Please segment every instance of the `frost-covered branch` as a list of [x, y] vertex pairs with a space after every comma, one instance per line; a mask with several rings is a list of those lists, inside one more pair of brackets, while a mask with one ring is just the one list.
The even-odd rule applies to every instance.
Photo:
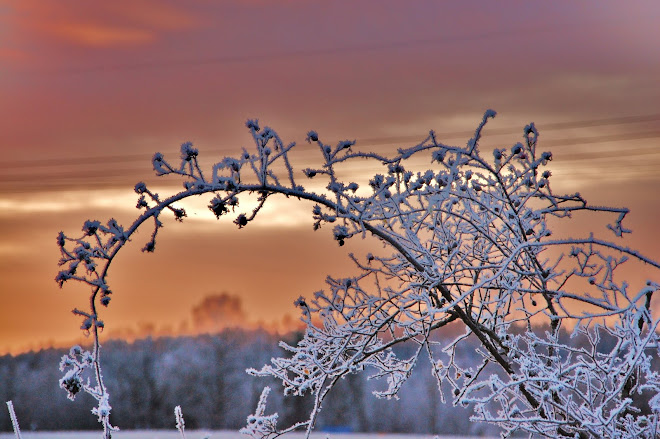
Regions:
[[[538, 131], [533, 123], [523, 129], [523, 142], [484, 153], [478, 145], [483, 131], [495, 112], [488, 110], [465, 148], [440, 144], [432, 131], [419, 145], [400, 149], [393, 155], [356, 151], [356, 141], [342, 141], [331, 147], [310, 130], [306, 140], [319, 149], [320, 164], [299, 171], [294, 167], [296, 144], [284, 144], [274, 131], [253, 120], [247, 122], [255, 147], [220, 161], [205, 175], [198, 162], [199, 151], [184, 142], [179, 160], [171, 163], [159, 152], [152, 159], [157, 174], [183, 177], [185, 189], [164, 199], [139, 182], [135, 187], [141, 214], [126, 230], [115, 222], [86, 221], [80, 238], [58, 235], [64, 269], [55, 278], [60, 285], [71, 279], [88, 284], [92, 290], [89, 310], [74, 310], [95, 340], [94, 352], [68, 355], [63, 388], [82, 388], [97, 398], [99, 419], [109, 427], [107, 393], [101, 379], [98, 335], [103, 326], [97, 305], [107, 306], [112, 296], [105, 277], [113, 260], [137, 229], [151, 223], [153, 231], [142, 251], [154, 252], [163, 212], [182, 222], [187, 213], [175, 203], [192, 196], [211, 194], [209, 208], [218, 219], [232, 214], [239, 229], [250, 224], [274, 195], [311, 201], [314, 230], [329, 225], [339, 246], [357, 236], [373, 235], [386, 246], [382, 255], [351, 256], [361, 274], [347, 278], [327, 278], [327, 289], [295, 302], [307, 327], [304, 338], [294, 346], [281, 344], [289, 355], [250, 373], [277, 377], [288, 395], [314, 394], [315, 405], [308, 421], [277, 430], [277, 415], [265, 415], [266, 390], [243, 432], [267, 439], [299, 427], [311, 432], [325, 397], [337, 381], [348, 374], [366, 371], [386, 384], [375, 396], [393, 399], [423, 356], [428, 357], [440, 389], [452, 390], [453, 403], [474, 407], [474, 420], [498, 424], [506, 434], [521, 432], [547, 437], [656, 437], [659, 407], [657, 320], [651, 309], [652, 296], [660, 286], [652, 280], [635, 286], [619, 279], [618, 268], [625, 263], [644, 263], [660, 269], [659, 263], [615, 241], [629, 231], [622, 225], [628, 209], [592, 206], [578, 194], [558, 195], [552, 190], [551, 153], [538, 150]], [[595, 234], [582, 237], [556, 237], [576, 213], [613, 217], [603, 230], [613, 232], [612, 241]], [[382, 170], [364, 181], [343, 181], [339, 172], [345, 164], [367, 160]], [[481, 365], [464, 364], [459, 352], [469, 338], [480, 341]], [[465, 333], [444, 345], [434, 337], [437, 330], [461, 323]], [[240, 198], [249, 193], [258, 195], [258, 205], [250, 212], [240, 212]], [[80, 384], [77, 379], [83, 369], [94, 366], [96, 385]], [[298, 184], [301, 179], [321, 180], [325, 188], [314, 192]], [[416, 346], [411, 357], [398, 358], [395, 347], [405, 343]]]

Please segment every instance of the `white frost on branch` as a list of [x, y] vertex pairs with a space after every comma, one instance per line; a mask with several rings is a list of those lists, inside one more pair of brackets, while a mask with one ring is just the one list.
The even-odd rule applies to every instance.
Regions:
[[[108, 305], [111, 293], [105, 276], [114, 257], [144, 223], [151, 222], [154, 230], [142, 250], [154, 251], [163, 212], [171, 212], [177, 221], [184, 221], [187, 211], [175, 206], [179, 200], [211, 193], [209, 209], [218, 218], [233, 214], [238, 228], [249, 226], [272, 195], [311, 201], [314, 230], [328, 224], [339, 246], [355, 236], [373, 235], [385, 245], [383, 255], [351, 256], [361, 274], [350, 278], [327, 278], [327, 289], [295, 302], [307, 327], [303, 339], [294, 346], [282, 344], [288, 355], [249, 373], [274, 377], [282, 381], [286, 395], [313, 394], [314, 405], [308, 421], [276, 430], [277, 415], [265, 415], [266, 390], [243, 432], [259, 438], [271, 438], [300, 427], [311, 432], [326, 395], [345, 375], [365, 371], [386, 384], [376, 395], [394, 399], [422, 356], [427, 356], [440, 389], [451, 390], [454, 403], [473, 407], [473, 420], [499, 425], [505, 435], [520, 433], [555, 438], [655, 438], [658, 432], [660, 382], [659, 367], [658, 321], [650, 302], [659, 285], [652, 279], [639, 289], [620, 279], [618, 268], [625, 263], [645, 263], [660, 269], [658, 263], [631, 249], [593, 234], [582, 237], [557, 237], [558, 223], [569, 229], [573, 213], [614, 217], [607, 227], [617, 238], [631, 231], [622, 226], [628, 209], [591, 206], [578, 194], [560, 195], [552, 191], [551, 153], [538, 150], [539, 134], [534, 123], [524, 127], [522, 142], [484, 154], [479, 145], [483, 129], [496, 112], [488, 109], [466, 147], [443, 145], [432, 131], [424, 140], [389, 157], [373, 152], [358, 152], [359, 141], [343, 141], [334, 146], [323, 143], [318, 132], [309, 130], [306, 141], [319, 148], [320, 164], [298, 171], [290, 161], [296, 145], [283, 143], [276, 132], [253, 119], [247, 122], [255, 147], [217, 162], [207, 177], [198, 164], [199, 151], [187, 142], [182, 145], [179, 160], [171, 163], [159, 152], [152, 159], [157, 174], [183, 177], [183, 191], [167, 197], [158, 196], [143, 183], [135, 185], [141, 215], [126, 230], [114, 221], [86, 221], [81, 237], [57, 236], [64, 268], [55, 279], [60, 285], [72, 279], [88, 284], [92, 290], [90, 310], [73, 312], [83, 318], [82, 330], [95, 336], [93, 359], [98, 385], [92, 389], [101, 401], [108, 401], [100, 372], [98, 333], [103, 327], [96, 304]], [[339, 172], [344, 164], [369, 160], [383, 169], [364, 184], [341, 180]], [[479, 340], [480, 364], [465, 364], [461, 353], [467, 339]], [[464, 333], [450, 342], [439, 342], [434, 333], [456, 323], [465, 327]], [[256, 208], [240, 212], [240, 197], [249, 193], [259, 196]], [[299, 179], [322, 179], [325, 190], [314, 192], [297, 183]], [[77, 363], [73, 362], [64, 379], [72, 389], [78, 385]], [[413, 344], [412, 354], [402, 359], [397, 354], [397, 345]], [[420, 158], [431, 164], [419, 169]]]

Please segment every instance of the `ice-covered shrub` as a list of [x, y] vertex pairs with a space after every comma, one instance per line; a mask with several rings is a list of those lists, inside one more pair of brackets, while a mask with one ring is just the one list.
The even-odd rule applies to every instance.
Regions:
[[[246, 123], [256, 146], [220, 161], [204, 174], [198, 162], [199, 151], [184, 142], [179, 160], [169, 161], [159, 152], [152, 159], [157, 174], [183, 176], [184, 190], [163, 198], [141, 183], [135, 185], [141, 215], [126, 229], [114, 221], [86, 221], [81, 237], [57, 236], [62, 255], [58, 284], [73, 280], [86, 283], [93, 289], [88, 311], [74, 310], [82, 318], [82, 330], [93, 335], [94, 351], [63, 358], [66, 374], [60, 384], [71, 394], [80, 388], [100, 401], [95, 411], [109, 436], [109, 403], [100, 368], [99, 306], [107, 306], [112, 295], [105, 279], [111, 262], [140, 226], [150, 221], [154, 229], [143, 251], [154, 251], [163, 212], [183, 222], [187, 212], [174, 204], [193, 195], [212, 194], [208, 207], [217, 218], [232, 215], [238, 228], [249, 226], [270, 197], [279, 195], [311, 202], [315, 230], [327, 224], [339, 246], [354, 237], [375, 236], [385, 247], [383, 254], [352, 257], [361, 274], [348, 278], [328, 278], [327, 290], [295, 301], [307, 326], [304, 338], [294, 346], [283, 344], [290, 354], [250, 373], [280, 378], [286, 395], [314, 394], [315, 404], [308, 421], [277, 429], [277, 415], [265, 415], [267, 390], [244, 431], [256, 437], [273, 437], [295, 428], [312, 429], [326, 395], [345, 375], [366, 371], [386, 384], [375, 396], [394, 399], [422, 356], [427, 356], [440, 389], [450, 389], [453, 403], [474, 407], [473, 420], [497, 424], [506, 434], [521, 432], [545, 437], [616, 438], [656, 437], [658, 429], [659, 394], [657, 316], [652, 315], [651, 298], [660, 285], [651, 280], [635, 286], [619, 278], [617, 268], [628, 260], [660, 268], [658, 263], [615, 241], [628, 231], [623, 224], [627, 209], [591, 206], [579, 194], [559, 195], [552, 190], [551, 153], [538, 150], [538, 132], [533, 123], [523, 129], [523, 143], [483, 152], [478, 145], [485, 125], [496, 113], [488, 110], [465, 147], [443, 145], [432, 131], [421, 144], [399, 150], [391, 156], [354, 150], [360, 145], [352, 140], [326, 145], [316, 131], [309, 131], [306, 140], [320, 150], [320, 164], [298, 171], [290, 160], [296, 145], [283, 143], [274, 131], [252, 119]], [[570, 229], [570, 221], [576, 213], [611, 216], [612, 240], [595, 235], [568, 237], [555, 232]], [[345, 164], [367, 159], [383, 169], [364, 184], [341, 180], [339, 171]], [[431, 333], [459, 323], [465, 331], [445, 346], [431, 340]], [[459, 353], [467, 338], [479, 340], [479, 364], [464, 364]], [[258, 206], [250, 212], [238, 212], [240, 197], [247, 193], [259, 194]], [[398, 358], [391, 347], [401, 343], [415, 344], [413, 356]], [[301, 180], [323, 178], [325, 190], [305, 190]], [[95, 385], [77, 379], [87, 366], [94, 372]]]

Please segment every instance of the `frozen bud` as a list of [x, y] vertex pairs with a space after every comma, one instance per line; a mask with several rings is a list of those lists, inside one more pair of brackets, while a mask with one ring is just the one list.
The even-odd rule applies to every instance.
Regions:
[[258, 132], [260, 129], [258, 121], [258, 119], [248, 119], [246, 123], [246, 127], [253, 130]]
[[472, 178], [473, 174], [474, 173], [470, 170], [469, 170], [465, 172], [465, 178], [466, 180], [470, 180]]
[[234, 222], [240, 228], [244, 227], [248, 222], [248, 220], [245, 214], [240, 214], [236, 219]]
[[437, 150], [433, 152], [432, 157], [433, 161], [436, 161], [440, 163], [443, 162], [446, 156], [446, 152], [443, 150]]
[[266, 140], [267, 142], [270, 138], [274, 137], [274, 133], [271, 128], [267, 127], [266, 126], [261, 134], [262, 139]]
[[395, 163], [397, 164], [390, 164], [388, 167], [388, 171], [393, 174], [396, 174], [401, 173], [405, 171], [404, 167], [399, 163]]
[[181, 158], [186, 161], [189, 161], [198, 155], [198, 150], [194, 148], [192, 142], [187, 141], [189, 142], [184, 142], [181, 146]]
[[502, 152], [501, 150], [496, 148], [493, 152], [493, 157], [494, 155], [495, 160], [501, 160], [503, 156], [502, 157]]
[[62, 371], [67, 368], [72, 366], [74, 363], [72, 359], [69, 356], [65, 355], [63, 356], [62, 357], [60, 363], [60, 371]]
[[92, 365], [94, 361], [94, 358], [91, 352], [87, 351], [86, 350], [82, 356], [81, 355], [81, 360], [84, 364], [88, 365]]
[[294, 302], [294, 306], [299, 307], [307, 307], [307, 305], [303, 296], [299, 296]]
[[349, 234], [348, 229], [344, 226], [335, 226], [335, 227], [333, 231], [335, 239], [339, 241], [343, 240], [349, 236]]
[[58, 286], [62, 287], [64, 282], [65, 282], [71, 278], [72, 274], [67, 271], [64, 270], [59, 272], [55, 278], [55, 281], [60, 285]]
[[338, 147], [340, 149], [345, 149], [349, 148], [355, 144], [355, 140], [352, 141], [346, 140], [339, 142]]
[[307, 139], [306, 137], [307, 142], [317, 142], [319, 139], [317, 132], [313, 131], [309, 131], [307, 134]]
[[186, 211], [182, 208], [172, 208], [173, 213], [175, 218], [175, 220], [180, 222], [184, 220], [182, 219], [187, 216]]
[[216, 216], [218, 218], [223, 214], [228, 212], [229, 211], [224, 200], [223, 201], [220, 197], [216, 196], [217, 197], [213, 198], [208, 206], [209, 208]]
[[100, 221], [94, 221], [87, 220], [84, 224], [82, 230], [87, 236], [90, 236], [96, 233], [100, 225]]
[[147, 243], [143, 248], [142, 251], [145, 252], [151, 253], [154, 252], [155, 248], [155, 243], [153, 239]]
[[80, 327], [82, 330], [86, 331], [90, 329], [92, 325], [92, 319], [90, 318], [86, 318], [88, 319], [85, 319]]
[[74, 399], [76, 394], [82, 389], [83, 385], [81, 377], [77, 374], [73, 373], [72, 374], [70, 370], [60, 381], [60, 387], [66, 390], [68, 394], [68, 398], [72, 400]]
[[542, 173], [543, 178], [547, 179], [552, 175], [551, 171], [547, 170]]
[[380, 188], [384, 181], [384, 179], [383, 175], [379, 174], [378, 174], [374, 176], [374, 178], [369, 181], [369, 185], [373, 188], [376, 189]]
[[547, 161], [551, 161], [552, 159], [552, 153], [550, 152], [543, 152], [541, 156], [541, 159]]
[[65, 243], [65, 235], [62, 233], [64, 232], [59, 232], [57, 236], [57, 245], [60, 247], [64, 247]]
[[521, 143], [518, 143], [512, 147], [512, 154], [516, 155], [523, 151], [523, 147]]
[[264, 151], [263, 149], [265, 155], [267, 156], [271, 154], [271, 149], [267, 147], [265, 149], [264, 147]]
[[138, 200], [136, 204], [136, 208], [140, 209], [144, 207], [148, 207], [148, 203], [147, 203], [145, 198], [143, 194]]
[[102, 305], [107, 307], [110, 302], [111, 298], [108, 296], [103, 296], [100, 301]]
[[97, 408], [92, 409], [92, 413], [98, 415], [100, 419], [109, 416], [111, 407], [107, 404], [107, 401], [101, 402]]
[[145, 192], [147, 190], [146, 185], [144, 182], [139, 182], [135, 185], [134, 189], [136, 193], [141, 194]]

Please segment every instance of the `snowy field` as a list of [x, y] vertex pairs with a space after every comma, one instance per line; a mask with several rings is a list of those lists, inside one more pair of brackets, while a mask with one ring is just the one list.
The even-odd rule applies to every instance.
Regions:
[[[342, 439], [432, 439], [436, 437], [443, 439], [472, 439], [466, 436], [444, 436], [422, 435], [388, 434], [331, 433], [315, 432], [310, 436], [315, 439], [335, 438]], [[99, 439], [103, 434], [98, 431], [90, 431], [86, 432], [21, 432], [22, 439]], [[181, 437], [178, 431], [162, 430], [152, 430], [148, 431], [122, 431], [113, 434], [113, 439], [180, 439]], [[233, 431], [192, 431], [186, 431], [186, 439], [248, 439], [248, 437]], [[304, 439], [304, 433], [292, 433], [282, 437], [289, 439]], [[15, 435], [11, 433], [0, 433], [0, 439], [15, 439]]]

